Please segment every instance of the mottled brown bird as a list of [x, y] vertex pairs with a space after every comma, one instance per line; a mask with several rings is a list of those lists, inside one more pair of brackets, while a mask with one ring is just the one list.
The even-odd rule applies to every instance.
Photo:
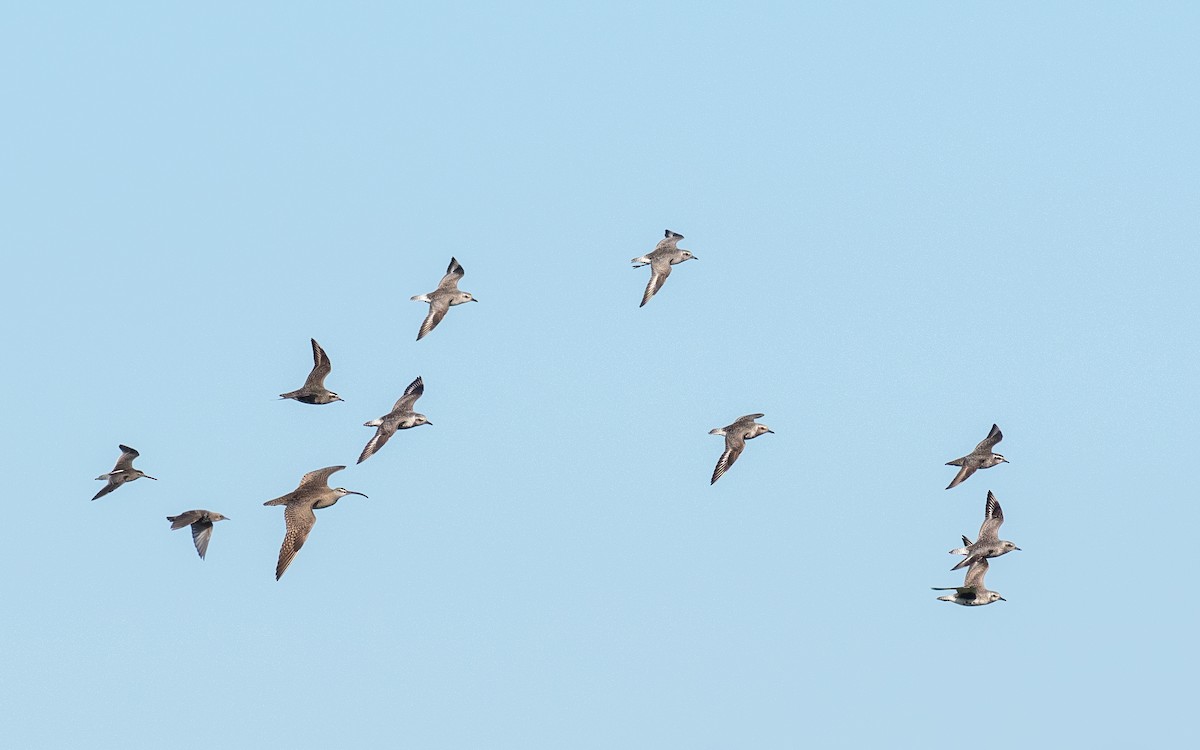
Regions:
[[311, 471], [303, 476], [297, 488], [284, 496], [265, 502], [264, 506], [284, 505], [286, 532], [281, 548], [276, 569], [276, 580], [279, 580], [305, 542], [316, 521], [314, 510], [332, 506], [343, 496], [351, 494], [368, 497], [364, 494], [342, 488], [329, 488], [328, 481], [330, 475], [346, 468], [343, 464]]

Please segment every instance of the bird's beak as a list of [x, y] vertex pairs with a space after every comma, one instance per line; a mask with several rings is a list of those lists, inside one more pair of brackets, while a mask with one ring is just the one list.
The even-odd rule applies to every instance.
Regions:
[[1017, 551], [1021, 551], [1021, 548], [1017, 547], [1014, 547], [1014, 550]]
[[773, 434], [775, 434], [774, 430], [768, 429], [767, 432]]
[[1003, 597], [998, 597], [998, 600], [1003, 601], [1008, 601]]
[[352, 491], [347, 491], [346, 495], [347, 494], [351, 494], [361, 496], [365, 498], [369, 497], [360, 492]]
[[479, 301], [478, 299], [473, 297], [470, 301], [474, 302], [478, 302]]
[[344, 399], [339, 396], [336, 396], [335, 399], [337, 401], [344, 401]]
[[1009, 463], [1011, 462], [1006, 458], [1001, 458], [1002, 462]]
[[425, 424], [429, 426], [432, 426], [433, 424], [432, 422], [428, 421]]
[[698, 256], [694, 256], [693, 254], [692, 259], [699, 259]]
[[142, 475], [146, 478], [148, 478], [157, 481], [157, 478], [153, 477], [149, 475]]

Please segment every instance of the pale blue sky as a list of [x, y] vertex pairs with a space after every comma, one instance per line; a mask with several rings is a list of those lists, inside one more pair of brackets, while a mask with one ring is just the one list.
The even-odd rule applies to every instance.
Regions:
[[[0, 620], [0, 743], [7, 747], [787, 748], [954, 744], [980, 729], [971, 747], [1162, 744], [1183, 736], [1194, 703], [1196, 609], [1190, 580], [1197, 515], [1191, 471], [1198, 383], [1198, 9], [1191, 3], [612, 4], [412, 7], [383, 3], [8, 5], [0, 29], [0, 234], [9, 280], [0, 304], [6, 359], [3, 445], [11, 488], [0, 530], [4, 615]], [[971, 610], [938, 602], [930, 588], [962, 581], [947, 551], [978, 530], [988, 488], [1006, 509], [1005, 535], [1024, 549], [994, 562], [987, 581], [1009, 601]], [[260, 504], [291, 489], [306, 470], [351, 463], [334, 482], [364, 493], [323, 512], [284, 580], [273, 581], [283, 513]], [[353, 466], [370, 429], [417, 374], [427, 383], [420, 408], [436, 425], [400, 434], [366, 464]], [[413, 341], [426, 307], [408, 298], [433, 289], [454, 254], [480, 304], [455, 309], [425, 341]], [[649, 269], [628, 270], [670, 227], [700, 259], [678, 267], [652, 303], [637, 309]], [[707, 430], [760, 410], [771, 428], [713, 488], [707, 482], [723, 444]], [[312, 336], [326, 347], [342, 403], [317, 408], [274, 398], [304, 381]], [[970, 450], [996, 421], [1011, 462], [944, 492], [955, 470], [942, 464]], [[204, 562], [164, 517], [196, 506], [224, 513]], [[121, 442], [141, 450], [140, 467], [156, 476], [90, 503]]]

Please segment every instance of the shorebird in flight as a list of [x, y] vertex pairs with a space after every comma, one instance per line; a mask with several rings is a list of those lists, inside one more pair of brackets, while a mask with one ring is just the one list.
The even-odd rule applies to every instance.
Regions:
[[218, 521], [229, 519], [221, 514], [206, 510], [196, 509], [187, 511], [176, 516], [169, 516], [165, 518], [171, 522], [171, 530], [177, 530], [186, 526], [190, 526], [195, 547], [201, 559], [205, 558], [208, 545], [212, 534], [213, 524]]
[[744, 449], [746, 441], [767, 433], [775, 434], [770, 428], [763, 424], [755, 423], [756, 419], [766, 415], [761, 413], [742, 416], [733, 423], [723, 428], [715, 428], [708, 433], [712, 435], [721, 435], [725, 437], [725, 449], [721, 455], [714, 469], [710, 483], [714, 484], [736, 461]]
[[646, 265], [651, 265], [651, 275], [639, 307], [645, 306], [648, 301], [660, 290], [671, 271], [671, 266], [693, 259], [699, 259], [689, 251], [680, 249], [676, 246], [683, 236], [668, 229], [664, 233], [664, 239], [660, 240], [655, 249], [645, 255], [632, 259], [633, 268], [639, 268]]
[[92, 498], [93, 501], [114, 491], [124, 484], [143, 477], [158, 481], [153, 477], [131, 466], [133, 461], [140, 455], [138, 451], [125, 445], [118, 445], [122, 453], [111, 472], [97, 476], [96, 481], [107, 481], [106, 485]]
[[967, 556], [950, 570], [956, 570], [971, 565], [976, 559], [997, 557], [1020, 548], [1010, 541], [1006, 541], [998, 539], [998, 530], [1004, 521], [1003, 510], [990, 489], [987, 494], [985, 508], [985, 520], [981, 526], [977, 540], [973, 543], [964, 535], [962, 539], [965, 546], [949, 553]]
[[312, 347], [314, 365], [304, 384], [300, 389], [279, 395], [283, 399], [293, 399], [306, 404], [321, 405], [344, 400], [336, 393], [325, 388], [324, 382], [331, 370], [331, 361], [315, 339], [310, 339]]
[[452, 257], [446, 273], [440, 282], [437, 289], [427, 294], [416, 295], [410, 298], [413, 301], [427, 302], [430, 307], [429, 311], [420, 328], [417, 338], [418, 342], [437, 326], [447, 313], [450, 307], [469, 302], [478, 302], [474, 295], [458, 290], [458, 283], [465, 274], [463, 267]]
[[264, 506], [284, 505], [286, 532], [280, 551], [276, 569], [276, 581], [281, 577], [305, 542], [316, 521], [314, 510], [332, 506], [343, 496], [351, 494], [368, 497], [362, 493], [340, 488], [330, 488], [328, 482], [330, 475], [347, 467], [342, 465], [322, 468], [305, 474], [296, 489], [285, 495], [266, 502]]
[[950, 489], [959, 485], [979, 469], [986, 469], [1008, 461], [1003, 455], [992, 452], [992, 448], [1002, 440], [1003, 436], [997, 425], [993, 424], [988, 436], [976, 446], [973, 452], [963, 457], [947, 462], [946, 466], [956, 466], [961, 467], [958, 473], [945, 489]]
[[984, 578], [989, 566], [987, 559], [979, 557], [971, 565], [967, 572], [963, 586], [959, 587], [931, 587], [935, 590], [955, 591], [955, 593], [938, 597], [938, 600], [950, 602], [965, 606], [982, 606], [998, 601], [1007, 601], [997, 592], [988, 590], [984, 583]]
[[363, 425], [377, 427], [375, 435], [368, 441], [356, 463], [361, 463], [378, 451], [398, 430], [408, 429], [422, 425], [432, 425], [425, 415], [414, 412], [413, 408], [417, 400], [423, 393], [424, 387], [422, 378], [418, 376], [406, 389], [403, 394], [395, 403], [392, 410], [382, 417], [367, 422]]

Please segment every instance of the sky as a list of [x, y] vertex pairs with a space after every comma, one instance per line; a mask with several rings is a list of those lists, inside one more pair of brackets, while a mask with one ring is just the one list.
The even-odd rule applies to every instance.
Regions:
[[[33, 748], [326, 748], [747, 748], [970, 745], [975, 747], [1166, 744], [1191, 731], [1198, 617], [1189, 544], [1199, 521], [1190, 466], [1200, 379], [1196, 6], [1188, 3], [439, 3], [142, 3], [8, 5], [0, 32], [0, 244], [5, 256], [3, 445], [10, 490], [0, 531], [4, 617], [0, 617], [0, 745]], [[930, 587], [961, 583], [948, 551], [977, 533], [989, 489], [1006, 511], [1001, 536], [1023, 548], [993, 562], [986, 583], [1008, 600], [972, 609], [939, 602]], [[360, 492], [325, 510], [282, 581], [272, 575], [284, 529], [281, 509], [261, 504], [294, 488], [304, 472], [342, 463], [332, 483]], [[378, 418], [419, 374], [430, 426], [399, 433], [367, 463], [353, 465]], [[425, 340], [413, 340], [428, 307], [408, 298], [434, 289], [453, 255], [478, 303], [455, 308]], [[639, 310], [650, 269], [629, 270], [670, 228], [695, 255]], [[770, 428], [713, 487], [708, 481], [723, 444], [707, 432], [755, 411]], [[311, 365], [310, 336], [329, 353], [340, 403], [316, 407], [276, 398], [300, 386]], [[947, 491], [952, 459], [969, 452], [997, 422], [1007, 463]], [[221, 512], [205, 561], [164, 518], [195, 507]], [[153, 476], [90, 503], [123, 443], [142, 452], [136, 465]]]

